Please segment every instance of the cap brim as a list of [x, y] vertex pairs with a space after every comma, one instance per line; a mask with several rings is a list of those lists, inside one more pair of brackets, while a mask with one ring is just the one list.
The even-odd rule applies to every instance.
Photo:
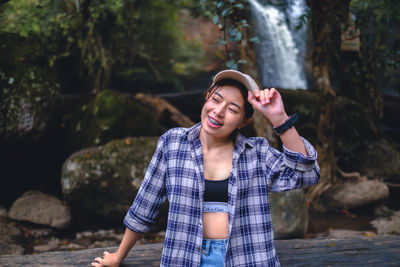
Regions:
[[214, 84], [223, 79], [232, 79], [237, 81], [243, 84], [248, 90], [254, 94], [254, 90], [259, 90], [259, 87], [252, 77], [248, 75], [238, 71], [234, 70], [225, 70], [220, 72], [215, 76], [213, 80], [213, 84]]

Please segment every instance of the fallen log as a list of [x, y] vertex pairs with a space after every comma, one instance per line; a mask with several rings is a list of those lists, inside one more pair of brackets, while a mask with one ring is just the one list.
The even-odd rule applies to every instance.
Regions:
[[[277, 240], [275, 243], [278, 256], [281, 262], [282, 266], [400, 266], [400, 236], [392, 235], [385, 236], [364, 237], [350, 238], [321, 238], [309, 239]], [[117, 247], [111, 247], [74, 251], [67, 251], [49, 252], [32, 255], [26, 255], [12, 256], [10, 255], [0, 256], [0, 266], [59, 266], [63, 267], [72, 266], [90, 266], [90, 262], [96, 257], [101, 256], [104, 250], [115, 251]], [[162, 243], [135, 246], [130, 252], [121, 267], [136, 266], [144, 266], [148, 267], [159, 266], [162, 248]]]

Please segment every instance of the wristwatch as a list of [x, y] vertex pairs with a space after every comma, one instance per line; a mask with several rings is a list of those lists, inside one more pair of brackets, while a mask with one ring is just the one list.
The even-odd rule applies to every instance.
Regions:
[[299, 117], [300, 116], [296, 113], [291, 116], [281, 125], [277, 127], [273, 128], [275, 134], [279, 135], [281, 134], [290, 128], [298, 121]]

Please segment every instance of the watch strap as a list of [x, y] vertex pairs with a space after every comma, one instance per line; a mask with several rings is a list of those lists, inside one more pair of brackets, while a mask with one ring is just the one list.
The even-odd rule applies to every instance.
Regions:
[[290, 128], [298, 121], [299, 117], [300, 116], [296, 113], [295, 113], [281, 125], [277, 127], [273, 128], [275, 134], [279, 135], [281, 134]]

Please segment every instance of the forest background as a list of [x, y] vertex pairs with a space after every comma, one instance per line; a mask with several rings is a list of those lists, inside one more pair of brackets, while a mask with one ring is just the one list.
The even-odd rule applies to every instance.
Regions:
[[[160, 0], [130, 1], [67, 0], [63, 1], [37, 0], [0, 0], [0, 160], [1, 172], [0, 205], [9, 210], [16, 199], [28, 190], [37, 190], [54, 195], [71, 205], [73, 221], [82, 213], [77, 204], [62, 186], [63, 164], [73, 153], [95, 146], [100, 146], [121, 138], [145, 136], [158, 136], [170, 126], [188, 126], [171, 118], [175, 110], [159, 113], [145, 101], [132, 106], [130, 101], [137, 101], [144, 94], [167, 100], [192, 121], [198, 121], [199, 106], [192, 104], [210, 84], [212, 75], [225, 68], [240, 69], [261, 80], [257, 65], [257, 46], [262, 42], [255, 32], [248, 1], [225, 0], [221, 1]], [[383, 204], [391, 216], [400, 208], [397, 203], [400, 183], [400, 120], [396, 112], [400, 110], [399, 92], [400, 58], [400, 2], [393, 0], [339, 0], [329, 1], [307, 0], [308, 9], [302, 16], [298, 28], [307, 28], [307, 59], [309, 78], [309, 90], [290, 90], [295, 88], [278, 88], [289, 102], [288, 113], [299, 112], [305, 125], [299, 130], [317, 146], [322, 179], [318, 185], [305, 191], [306, 205], [312, 210], [319, 213], [333, 212], [353, 217], [359, 207], [363, 216], [372, 217], [370, 210]], [[352, 23], [360, 30], [360, 45], [356, 52], [341, 49], [343, 33]], [[348, 203], [337, 206], [331, 205], [346, 192], [348, 183], [365, 191], [358, 191], [357, 196], [370, 195], [370, 199], [353, 205]], [[256, 114], [255, 122], [248, 132], [268, 136], [271, 143], [279, 147], [279, 140], [271, 135], [271, 128], [267, 121], [258, 121]], [[284, 9], [291, 1], [263, 1]], [[105, 225], [115, 225], [115, 221], [102, 218]], [[121, 194], [131, 202], [133, 192]], [[86, 227], [90, 228], [93, 223], [88, 219]], [[366, 185], [364, 180], [377, 182]], [[92, 191], [88, 198], [97, 197]]]

